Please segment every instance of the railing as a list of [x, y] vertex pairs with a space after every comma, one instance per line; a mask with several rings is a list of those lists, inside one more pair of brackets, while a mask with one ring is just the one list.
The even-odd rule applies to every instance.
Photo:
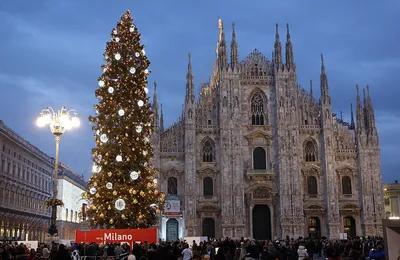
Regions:
[[320, 129], [320, 126], [318, 125], [301, 125], [300, 128], [303, 129]]
[[357, 196], [354, 194], [339, 194], [339, 200], [344, 201], [352, 201], [357, 200]]
[[304, 194], [304, 200], [315, 200], [322, 201], [323, 199], [323, 195], [321, 194]]
[[117, 256], [80, 256], [79, 260], [126, 260], [130, 254], [131, 253], [124, 253]]
[[249, 175], [261, 176], [262, 175], [275, 175], [273, 169], [247, 169], [246, 174]]

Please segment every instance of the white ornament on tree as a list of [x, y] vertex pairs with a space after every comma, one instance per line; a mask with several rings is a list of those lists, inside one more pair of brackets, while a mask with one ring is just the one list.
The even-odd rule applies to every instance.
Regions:
[[102, 87], [106, 84], [105, 83], [103, 80], [100, 80], [98, 83], [99, 86]]
[[142, 53], [144, 56], [145, 54], [145, 50], [143, 48]]
[[124, 210], [126, 205], [124, 200], [122, 199], [118, 199], [117, 201], [116, 199], [115, 206], [116, 209], [121, 211]]
[[121, 55], [118, 53], [115, 54], [115, 59], [118, 60], [120, 60], [121, 59]]
[[137, 180], [139, 176], [139, 173], [135, 171], [132, 171], [130, 174], [130, 178], [133, 180]]
[[135, 54], [136, 57], [139, 57], [140, 55], [139, 51], [138, 53], [137, 51]]
[[144, 72], [147, 74], [149, 73], [149, 70], [147, 69], [146, 68]]
[[142, 107], [144, 104], [145, 103], [141, 100], [140, 99], [137, 103], [139, 107]]
[[110, 87], [109, 86], [108, 91], [111, 95], [114, 91], [114, 88], [113, 87]]
[[121, 155], [117, 155], [116, 158], [116, 159], [117, 162], [121, 162], [122, 160], [122, 156]]
[[136, 71], [137, 70], [133, 67], [131, 67], [129, 71], [131, 74], [134, 74]]
[[119, 36], [118, 38], [117, 36], [115, 39], [116, 42], [119, 42], [120, 40]]
[[122, 109], [121, 108], [118, 112], [119, 116], [124, 116], [125, 114], [124, 110]]
[[135, 28], [135, 26], [133, 24], [130, 28], [130, 32], [134, 32]]
[[108, 140], [108, 138], [106, 134], [102, 134], [100, 137], [100, 141], [103, 143], [106, 143]]
[[101, 171], [102, 167], [96, 164], [94, 164], [92, 168], [92, 172], [95, 173], [99, 173]]
[[142, 126], [140, 125], [138, 126], [136, 126], [136, 132], [138, 133], [142, 132]]
[[106, 185], [107, 190], [108, 189], [112, 189], [113, 188], [113, 184], [110, 182], [109, 181]]
[[147, 95], [149, 91], [147, 87], [145, 87], [144, 90]]
[[96, 189], [97, 188], [93, 187], [89, 190], [92, 195], [94, 195], [96, 193]]

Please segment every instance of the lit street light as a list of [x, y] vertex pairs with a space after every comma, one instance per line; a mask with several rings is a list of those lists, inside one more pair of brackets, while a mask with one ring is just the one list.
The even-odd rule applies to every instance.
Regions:
[[75, 110], [69, 110], [68, 112], [64, 106], [56, 112], [53, 108], [49, 107], [41, 111], [40, 115], [37, 119], [37, 127], [43, 127], [49, 125], [51, 132], [55, 135], [56, 145], [56, 150], [54, 170], [53, 195], [52, 204], [51, 202], [52, 211], [51, 220], [49, 230], [49, 235], [53, 236], [58, 234], [56, 223], [57, 213], [57, 195], [58, 173], [58, 161], [59, 149], [60, 137], [66, 130], [70, 130], [80, 126], [80, 121]]

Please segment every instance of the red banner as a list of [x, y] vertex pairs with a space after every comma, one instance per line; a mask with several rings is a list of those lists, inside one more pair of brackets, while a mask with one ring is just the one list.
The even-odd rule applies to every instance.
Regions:
[[145, 229], [106, 229], [92, 230], [84, 232], [80, 230], [76, 230], [76, 242], [81, 243], [85, 242], [85, 234], [86, 232], [86, 243], [96, 242], [97, 244], [109, 242], [114, 243], [121, 243], [126, 242], [131, 245], [136, 242], [142, 242], [147, 241], [147, 243], [158, 243], [157, 238], [158, 232], [157, 228], [149, 228]]

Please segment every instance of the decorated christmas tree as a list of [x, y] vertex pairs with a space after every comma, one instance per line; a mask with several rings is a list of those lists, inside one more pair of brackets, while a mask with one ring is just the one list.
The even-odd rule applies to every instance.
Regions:
[[150, 139], [152, 133], [153, 115], [149, 101], [147, 83], [150, 63], [145, 54], [144, 46], [140, 42], [140, 35], [128, 10], [123, 16], [111, 33], [111, 41], [107, 43], [104, 57], [105, 63], [102, 67], [103, 73], [98, 82], [99, 87], [95, 93], [99, 103], [95, 105], [96, 115], [88, 119], [94, 126], [96, 146], [92, 151], [94, 164], [92, 170], [93, 174], [88, 182], [88, 191], [85, 195], [91, 202], [88, 215], [93, 225], [98, 225], [104, 228], [126, 228], [147, 227], [155, 225], [163, 203], [164, 195], [157, 190], [157, 172], [149, 165], [153, 154]]

